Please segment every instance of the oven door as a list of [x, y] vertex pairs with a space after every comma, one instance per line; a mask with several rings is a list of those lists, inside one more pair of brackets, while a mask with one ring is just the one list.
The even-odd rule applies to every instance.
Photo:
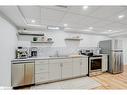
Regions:
[[89, 64], [89, 73], [100, 71], [102, 70], [102, 57], [90, 57]]

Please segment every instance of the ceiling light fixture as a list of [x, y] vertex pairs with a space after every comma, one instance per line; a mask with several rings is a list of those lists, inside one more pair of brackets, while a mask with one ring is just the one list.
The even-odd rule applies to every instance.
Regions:
[[88, 6], [83, 6], [84, 11], [85, 10], [88, 9]]
[[47, 29], [50, 30], [60, 30], [60, 27], [56, 26], [48, 26]]
[[118, 18], [121, 19], [125, 17], [125, 15], [119, 15]]
[[94, 29], [92, 28], [94, 27], [89, 27], [90, 30]]
[[111, 32], [113, 30], [108, 30], [108, 32]]
[[68, 25], [69, 24], [64, 24], [64, 27], [67, 27]]
[[73, 29], [68, 27], [66, 28], [63, 29]]
[[89, 29], [85, 29], [81, 31], [86, 31], [87, 32], [92, 30]]
[[33, 23], [37, 22], [35, 20], [31, 20], [32, 24]]

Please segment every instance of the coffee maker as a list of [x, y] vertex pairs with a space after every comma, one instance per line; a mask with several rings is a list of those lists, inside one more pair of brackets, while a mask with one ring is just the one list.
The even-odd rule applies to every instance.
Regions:
[[24, 59], [29, 57], [28, 53], [29, 51], [29, 49], [25, 47], [18, 47], [16, 50], [16, 59]]
[[31, 47], [30, 50], [30, 57], [37, 57], [38, 52], [38, 48], [36, 47]]

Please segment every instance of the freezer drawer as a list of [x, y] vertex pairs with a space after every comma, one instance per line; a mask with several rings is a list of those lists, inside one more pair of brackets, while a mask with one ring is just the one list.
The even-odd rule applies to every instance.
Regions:
[[113, 68], [109, 68], [110, 72], [115, 73], [113, 74], [118, 73], [124, 72], [123, 71], [123, 53], [121, 52], [112, 52], [112, 62], [111, 60], [109, 65], [113, 65], [112, 66], [109, 66]]

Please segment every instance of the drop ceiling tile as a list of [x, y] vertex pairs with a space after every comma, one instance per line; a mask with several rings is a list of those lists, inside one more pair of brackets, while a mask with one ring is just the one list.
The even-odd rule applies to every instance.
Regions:
[[91, 16], [100, 18], [104, 18], [102, 19], [107, 18], [115, 14], [120, 12], [121, 11], [125, 9], [125, 7], [115, 6], [103, 6], [105, 7], [101, 6], [102, 7], [98, 8], [99, 9], [95, 11], [97, 12], [91, 13], [90, 17]]
[[[31, 18], [27, 19], [26, 20], [27, 24], [40, 25], [41, 25], [41, 20], [39, 19]], [[36, 21], [34, 23], [30, 22], [34, 19]]]
[[60, 22], [64, 16], [65, 12], [63, 11], [59, 11], [51, 9], [43, 8], [41, 10], [41, 15], [45, 21], [52, 20], [57, 21], [55, 22]]
[[88, 29], [88, 27], [87, 26], [77, 25], [70, 25], [71, 28], [76, 29], [85, 30], [83, 29]]
[[61, 5], [57, 5], [55, 6], [40, 6], [43, 8], [56, 10], [61, 11], [67, 11], [68, 10], [68, 6]]
[[48, 25], [55, 26], [60, 26], [59, 22], [57, 22], [53, 20], [46, 20], [44, 23], [44, 25]]
[[110, 28], [108, 29], [118, 30], [122, 30], [127, 27], [127, 25], [124, 25], [119, 23], [113, 22], [115, 23], [112, 23], [106, 26]]
[[[127, 20], [127, 10], [125, 9], [120, 12], [113, 15], [108, 18], [108, 20], [115, 22], [118, 22], [123, 23], [127, 21], [126, 18]], [[117, 17], [121, 15], [125, 15], [125, 17], [121, 19], [120, 19]]]
[[68, 11], [69, 12], [70, 12], [82, 15], [88, 15], [96, 11], [99, 7], [95, 6], [88, 6], [88, 9], [84, 10], [83, 7], [84, 6], [69, 6]]
[[115, 20], [123, 24], [127, 25], [127, 10], [120, 12], [117, 17], [120, 15], [124, 15], [126, 16], [122, 19], [118, 19], [118, 18]]
[[111, 24], [111, 21], [101, 20], [100, 20], [96, 22], [97, 23], [91, 26], [98, 28], [102, 28], [109, 24]]
[[67, 12], [63, 19], [62, 18], [61, 24], [65, 24], [65, 23], [69, 25], [78, 25], [83, 18], [83, 16], [71, 13], [69, 13]]
[[26, 19], [34, 18], [35, 19], [40, 19], [41, 14], [40, 11], [40, 7], [38, 6], [20, 6], [19, 8]]
[[98, 22], [101, 20], [91, 17], [87, 16], [83, 16], [85, 17], [80, 21], [80, 24], [85, 25], [92, 26], [90, 25], [95, 25], [97, 21]]

